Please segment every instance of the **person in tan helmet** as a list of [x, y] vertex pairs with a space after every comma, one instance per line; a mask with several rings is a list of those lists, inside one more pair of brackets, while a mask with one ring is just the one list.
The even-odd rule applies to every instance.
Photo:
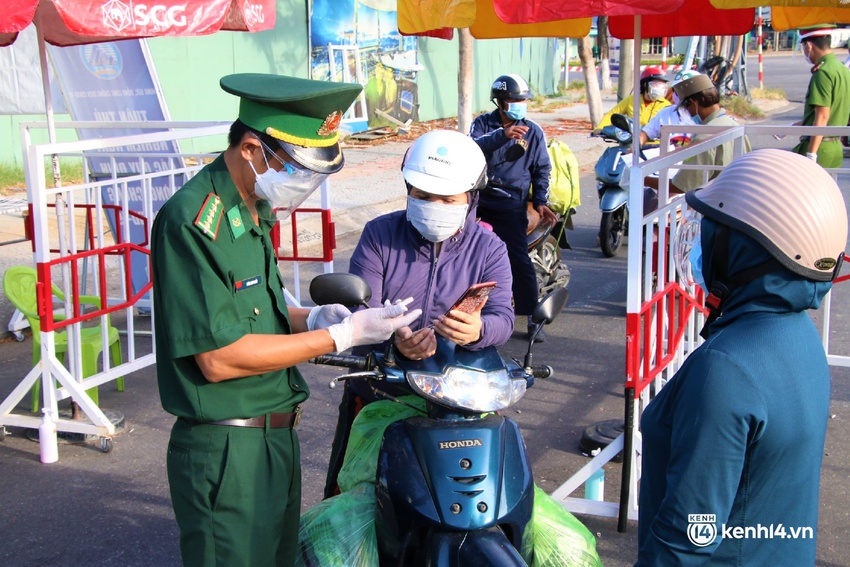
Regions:
[[[794, 566], [815, 564], [820, 471], [829, 411], [830, 373], [820, 336], [806, 310], [817, 308], [840, 270], [847, 238], [847, 214], [842, 194], [832, 177], [812, 160], [783, 150], [764, 148], [737, 158], [710, 183], [685, 195], [688, 209], [673, 242], [678, 273], [684, 285], [704, 287], [710, 312], [701, 334], [705, 339], [649, 404], [641, 417], [643, 455], [639, 507], [639, 566], [676, 565], [747, 565]], [[786, 536], [767, 537], [768, 527], [785, 526]]]

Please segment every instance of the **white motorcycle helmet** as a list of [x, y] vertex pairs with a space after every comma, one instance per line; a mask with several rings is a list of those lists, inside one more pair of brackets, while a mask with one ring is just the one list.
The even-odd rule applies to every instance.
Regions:
[[706, 217], [739, 231], [759, 243], [784, 267], [808, 279], [823, 282], [830, 282], [837, 276], [843, 260], [848, 231], [848, 221], [844, 199], [833, 178], [817, 163], [798, 154], [778, 149], [764, 149], [750, 152], [734, 161], [706, 186], [686, 194], [687, 204]]
[[486, 184], [486, 160], [482, 151], [471, 138], [455, 130], [433, 130], [419, 137], [406, 153], [402, 166], [403, 177], [408, 185], [428, 193], [446, 196], [459, 194], [483, 188]]
[[685, 80], [691, 78], [700, 74], [699, 71], [691, 69], [679, 71], [675, 76], [671, 86], [672, 87]]

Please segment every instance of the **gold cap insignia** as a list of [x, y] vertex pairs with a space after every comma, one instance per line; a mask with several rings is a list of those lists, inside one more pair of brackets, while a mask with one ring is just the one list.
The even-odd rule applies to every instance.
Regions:
[[343, 113], [340, 111], [335, 111], [328, 115], [325, 119], [317, 132], [321, 136], [329, 136], [337, 131], [341, 122]]

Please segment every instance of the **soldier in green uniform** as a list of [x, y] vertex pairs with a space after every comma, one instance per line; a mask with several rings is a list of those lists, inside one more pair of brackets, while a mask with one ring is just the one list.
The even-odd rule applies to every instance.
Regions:
[[330, 174], [344, 166], [337, 131], [342, 114], [360, 92], [361, 86], [260, 74], [239, 74], [221, 78], [221, 88], [240, 97], [239, 117], [230, 128], [228, 149], [183, 186], [160, 210], [153, 225], [151, 245], [158, 385], [163, 409], [176, 416], [167, 453], [167, 469], [174, 512], [180, 531], [181, 554], [185, 565], [289, 566], [296, 554], [301, 490], [298, 438], [295, 429], [309, 389], [295, 365], [316, 356], [388, 339], [395, 329], [408, 325], [419, 316], [419, 310], [406, 312], [406, 302], [351, 314], [343, 305], [288, 309], [270, 235], [278, 211], [287, 212], [298, 206]]
[[[836, 58], [831, 49], [831, 29], [822, 27], [801, 30], [800, 36], [803, 55], [813, 66], [811, 70], [812, 74], [806, 95], [803, 120], [795, 125], [814, 126], [847, 126], [850, 115], [850, 71]], [[793, 151], [817, 161], [823, 168], [835, 168], [841, 166], [843, 159], [843, 148], [838, 136], [802, 136], [799, 143]]]

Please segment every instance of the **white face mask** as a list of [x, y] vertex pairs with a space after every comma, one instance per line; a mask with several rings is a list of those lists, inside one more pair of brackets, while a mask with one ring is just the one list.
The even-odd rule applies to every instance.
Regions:
[[441, 242], [451, 237], [462, 227], [466, 219], [469, 204], [457, 205], [452, 205], [421, 200], [409, 196], [407, 202], [407, 219], [424, 238], [435, 243]]
[[648, 94], [648, 98], [653, 101], [657, 101], [665, 98], [667, 93], [667, 89], [666, 85], [655, 86], [651, 85], [650, 86]]
[[[279, 219], [289, 217], [293, 210], [302, 204], [326, 178], [327, 174], [322, 174], [305, 169], [296, 164], [283, 162], [284, 168], [278, 171], [270, 167], [264, 150], [263, 156], [268, 169], [262, 174], [257, 174], [252, 162], [248, 162], [256, 177], [255, 186], [255, 193], [258, 198], [267, 200]], [[274, 153], [261, 142], [262, 146], [275, 155]]]

